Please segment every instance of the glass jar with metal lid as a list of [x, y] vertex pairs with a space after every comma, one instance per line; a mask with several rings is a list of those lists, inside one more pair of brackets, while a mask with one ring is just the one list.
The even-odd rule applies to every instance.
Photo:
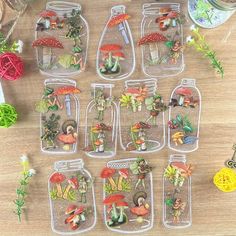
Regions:
[[188, 11], [191, 18], [196, 24], [204, 28], [214, 28], [226, 22], [234, 13], [236, 9], [236, 0], [189, 0], [188, 3]]

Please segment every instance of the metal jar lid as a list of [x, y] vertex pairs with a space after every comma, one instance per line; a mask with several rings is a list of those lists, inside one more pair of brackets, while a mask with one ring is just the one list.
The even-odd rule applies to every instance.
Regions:
[[234, 0], [228, 1], [230, 0], [226, 1], [228, 0], [208, 0], [208, 2], [216, 8], [223, 11], [231, 11], [236, 10], [236, 1]]

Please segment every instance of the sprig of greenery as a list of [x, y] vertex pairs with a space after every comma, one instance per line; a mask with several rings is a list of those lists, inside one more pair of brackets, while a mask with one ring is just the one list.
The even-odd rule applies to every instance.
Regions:
[[23, 45], [23, 43], [20, 39], [18, 42], [14, 41], [12, 45], [9, 45], [7, 41], [6, 41], [4, 36], [2, 32], [0, 30], [0, 54], [7, 52], [11, 52], [16, 53], [16, 52], [21, 53], [22, 51]]
[[19, 186], [16, 190], [17, 197], [15, 201], [14, 199], [14, 202], [16, 209], [14, 212], [18, 217], [19, 222], [21, 222], [21, 217], [25, 203], [25, 199], [28, 194], [26, 190], [27, 190], [27, 187], [32, 176], [34, 176], [36, 173], [37, 172], [33, 169], [29, 169], [29, 162], [27, 156], [23, 155], [21, 158], [21, 164], [23, 168], [23, 171], [21, 172], [22, 176], [19, 182]]
[[204, 36], [199, 32], [199, 28], [194, 25], [190, 28], [193, 34], [192, 36], [188, 36], [187, 39], [187, 44], [194, 47], [196, 50], [196, 51], [200, 52], [207, 58], [211, 61], [212, 68], [213, 67], [216, 71], [217, 73], [221, 75], [221, 78], [224, 78], [224, 69], [220, 61], [220, 60], [217, 59], [215, 51], [213, 51], [207, 43]]

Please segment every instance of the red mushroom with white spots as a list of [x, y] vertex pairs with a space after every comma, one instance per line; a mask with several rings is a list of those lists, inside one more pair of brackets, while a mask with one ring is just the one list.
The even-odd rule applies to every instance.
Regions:
[[68, 185], [65, 190], [63, 196], [64, 199], [67, 199], [68, 198], [68, 194], [71, 188], [74, 189], [78, 189], [79, 185], [77, 177], [73, 177], [69, 179], [68, 180]]
[[[54, 37], [46, 37], [44, 38], [40, 38], [34, 41], [32, 45], [34, 47], [36, 47], [49, 48], [50, 52], [49, 51], [49, 63], [47, 60], [48, 65], [46, 65], [47, 66], [49, 67], [52, 66], [53, 59], [53, 55], [52, 48], [63, 49], [64, 47], [61, 42]], [[42, 65], [40, 66], [45, 66], [45, 61], [42, 61], [41, 63]], [[44, 53], [44, 49], [42, 53], [46, 55], [43, 58], [48, 55], [48, 54]]]
[[175, 92], [176, 95], [179, 95], [178, 104], [179, 106], [183, 106], [185, 97], [187, 96], [191, 96], [192, 94], [192, 90], [188, 88], [184, 87], [180, 87], [182, 88], [178, 88]]
[[117, 189], [116, 183], [114, 181], [112, 177], [115, 173], [116, 171], [115, 169], [107, 167], [106, 167], [102, 170], [101, 174], [101, 178], [106, 179], [108, 179], [109, 182], [113, 191]]
[[139, 40], [138, 45], [138, 46], [145, 45], [149, 45], [150, 52], [150, 56], [153, 63], [157, 63], [159, 59], [159, 52], [158, 43], [163, 42], [165, 42], [169, 40], [163, 35], [159, 33], [155, 32], [156, 33], [151, 33], [147, 35], [146, 35]]
[[123, 179], [127, 179], [129, 175], [129, 173], [128, 169], [120, 169], [118, 173], [119, 173], [120, 177], [119, 175], [118, 184], [117, 190], [118, 189], [120, 191], [122, 191], [123, 190], [122, 185], [122, 183]]
[[56, 185], [57, 191], [57, 197], [61, 198], [62, 196], [62, 190], [61, 183], [64, 182], [65, 178], [66, 179], [65, 175], [64, 175], [60, 173], [57, 172], [55, 173], [51, 176], [49, 180], [51, 183]]

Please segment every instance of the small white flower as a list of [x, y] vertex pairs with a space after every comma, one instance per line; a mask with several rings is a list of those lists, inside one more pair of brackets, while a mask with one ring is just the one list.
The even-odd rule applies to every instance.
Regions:
[[29, 176], [32, 176], [36, 174], [36, 170], [34, 169], [29, 169]]
[[186, 43], [190, 43], [194, 41], [194, 38], [192, 36], [188, 36], [187, 38], [186, 36]]
[[16, 48], [17, 46], [16, 50], [18, 53], [22, 53], [23, 49], [23, 45], [24, 45], [23, 41], [19, 40], [18, 41], [16, 44]]
[[195, 24], [193, 24], [192, 26], [191, 24], [190, 30], [193, 31], [197, 30], [197, 28]]
[[24, 154], [20, 157], [22, 163], [23, 162], [27, 162], [28, 161], [28, 157]]

